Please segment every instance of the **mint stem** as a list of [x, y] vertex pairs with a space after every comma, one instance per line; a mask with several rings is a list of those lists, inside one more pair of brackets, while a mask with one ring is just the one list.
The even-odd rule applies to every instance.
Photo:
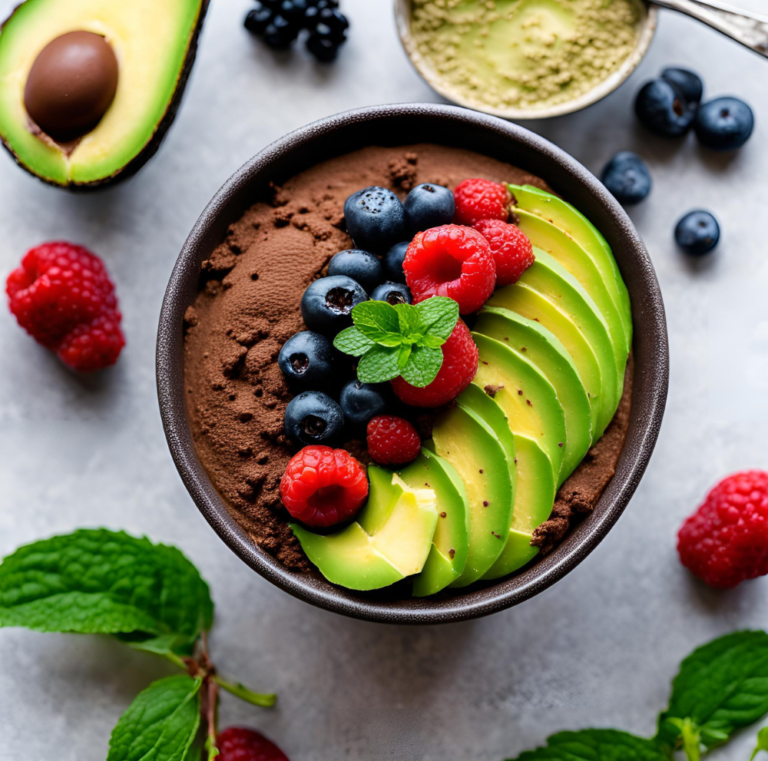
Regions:
[[688, 761], [700, 761], [700, 734], [698, 728], [690, 718], [686, 718], [683, 723], [682, 728], [682, 734], [683, 748]]
[[240, 683], [234, 683], [227, 680], [218, 675], [213, 675], [212, 678], [217, 685], [239, 698], [251, 704], [262, 707], [273, 707], [278, 697], [274, 694], [270, 694], [256, 693], [250, 690]]

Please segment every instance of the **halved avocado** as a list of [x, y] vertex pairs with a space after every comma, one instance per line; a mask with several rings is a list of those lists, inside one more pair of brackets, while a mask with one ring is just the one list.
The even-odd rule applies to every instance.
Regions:
[[[616, 294], [627, 334], [631, 340], [632, 332], [631, 304], [628, 292], [609, 244], [593, 224], [573, 206], [555, 195], [529, 185], [523, 186], [509, 185], [513, 198], [513, 208], [519, 208], [534, 214], [553, 224], [578, 243], [592, 257], [610, 288]], [[609, 285], [612, 274], [613, 286]]]
[[422, 571], [413, 581], [413, 594], [417, 597], [432, 595], [443, 589], [459, 578], [466, 562], [469, 546], [469, 506], [464, 483], [450, 463], [424, 448], [418, 459], [397, 474], [412, 489], [430, 488], [435, 490], [438, 519], [429, 555]]
[[[5, 22], [0, 33], [0, 138], [19, 164], [30, 173], [51, 184], [72, 189], [88, 189], [114, 182], [136, 172], [157, 150], [175, 116], [195, 57], [197, 42], [209, 0], [132, 0], [128, 2], [106, 2], [102, 0], [25, 0]], [[96, 125], [76, 141], [61, 145], [34, 127], [25, 108], [25, 88], [30, 71], [41, 51], [57, 38], [74, 31], [89, 32], [103, 37], [111, 46], [118, 61], [117, 89], [111, 104]]]
[[579, 281], [548, 254], [540, 249], [534, 248], [536, 260], [526, 271], [517, 284], [500, 289], [494, 293], [487, 303], [491, 306], [496, 306], [516, 311], [509, 297], [517, 286], [523, 283], [547, 298], [570, 318], [587, 340], [600, 364], [602, 392], [603, 396], [599, 429], [600, 436], [614, 415], [623, 390], [623, 381], [627, 358], [622, 352], [616, 352], [611, 341], [609, 329], [599, 309]]
[[589, 254], [573, 239], [553, 224], [519, 207], [515, 209], [518, 226], [530, 239], [534, 246], [547, 252], [578, 280], [597, 305], [605, 319], [616, 352], [629, 354], [631, 339], [631, 326], [624, 325], [624, 313], [619, 310], [620, 301], [615, 289], [612, 270], [603, 274]]
[[473, 332], [473, 339], [478, 347], [480, 362], [473, 383], [487, 393], [492, 394], [495, 401], [504, 411], [513, 426], [513, 430], [536, 441], [550, 460], [553, 476], [558, 485], [565, 478], [561, 476], [567, 435], [564, 411], [553, 386], [537, 367], [503, 343]]
[[475, 331], [503, 343], [532, 362], [553, 385], [564, 410], [567, 436], [561, 477], [567, 477], [579, 465], [592, 443], [592, 416], [590, 402], [573, 360], [557, 337], [541, 324], [505, 309], [487, 307], [481, 313], [475, 325]]
[[438, 518], [435, 491], [427, 488], [413, 489], [392, 473], [374, 466], [369, 466], [370, 488], [369, 499], [358, 516], [358, 520], [335, 534], [324, 535], [315, 533], [297, 524], [291, 524], [291, 528], [309, 559], [329, 581], [354, 590], [368, 591], [389, 586], [407, 577], [421, 572], [429, 554]]
[[453, 466], [465, 484], [470, 510], [470, 542], [467, 560], [461, 576], [450, 585], [453, 587], [464, 587], [481, 578], [498, 558], [503, 549], [511, 523], [514, 494], [505, 452], [491, 428], [473, 412], [457, 406], [438, 417], [433, 428], [433, 444], [435, 452]]

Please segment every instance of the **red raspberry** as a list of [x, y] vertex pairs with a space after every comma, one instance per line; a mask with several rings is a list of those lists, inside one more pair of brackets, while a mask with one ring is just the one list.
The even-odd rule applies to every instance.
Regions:
[[755, 470], [738, 473], [723, 480], [712, 490], [697, 511], [685, 521], [678, 534], [678, 550], [682, 564], [710, 586], [723, 589], [733, 588], [745, 580], [768, 574], [768, 472]]
[[366, 500], [368, 493], [368, 482], [365, 468], [345, 450], [322, 446], [307, 446], [297, 453], [289, 462], [280, 484], [280, 492], [282, 500], [289, 513], [295, 518], [310, 526], [327, 527], [337, 524], [354, 516]]
[[394, 392], [404, 403], [419, 407], [439, 407], [453, 400], [470, 384], [476, 373], [478, 365], [478, 350], [465, 323], [459, 320], [451, 335], [441, 348], [443, 353], [443, 363], [435, 380], [424, 388], [420, 388], [410, 385], [401, 376], [391, 381]]
[[496, 268], [487, 240], [479, 233], [471, 228], [454, 225], [446, 225], [418, 233], [408, 247], [403, 265], [407, 282], [416, 304], [435, 295], [449, 297], [458, 302], [461, 314], [468, 314], [479, 309], [493, 292], [496, 279]]
[[289, 761], [288, 757], [272, 742], [256, 731], [240, 727], [231, 727], [224, 730], [218, 735], [217, 742], [220, 753], [220, 761]]
[[503, 286], [515, 283], [535, 260], [531, 241], [517, 226], [493, 219], [478, 221], [474, 226], [489, 242], [491, 252], [495, 260], [497, 277], [496, 286]]
[[482, 179], [467, 179], [458, 185], [454, 191], [455, 203], [456, 208], [454, 218], [456, 224], [471, 226], [482, 220], [489, 219], [496, 219], [502, 221], [507, 221], [509, 213], [509, 206], [511, 202], [511, 193], [506, 185]]
[[373, 460], [382, 465], [398, 466], [407, 464], [415, 460], [419, 456], [421, 449], [421, 440], [418, 433], [411, 423], [402, 418], [388, 415], [380, 415], [372, 419], [367, 425], [367, 440], [368, 452]]
[[100, 259], [83, 247], [63, 242], [49, 242], [32, 249], [24, 256], [20, 266], [8, 276], [6, 287], [10, 309], [21, 326], [42, 345], [55, 352], [67, 365], [80, 372], [90, 372], [115, 363], [125, 342], [120, 326], [121, 319], [114, 287]]

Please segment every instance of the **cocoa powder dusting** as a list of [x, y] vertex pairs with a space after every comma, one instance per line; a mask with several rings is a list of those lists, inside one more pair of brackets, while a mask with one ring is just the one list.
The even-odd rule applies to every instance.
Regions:
[[[344, 228], [343, 203], [350, 194], [369, 185], [383, 185], [402, 197], [418, 183], [431, 182], [452, 187], [471, 176], [548, 188], [541, 180], [518, 169], [473, 152], [433, 145], [415, 145], [395, 148], [371, 147], [320, 164], [271, 189], [270, 201], [257, 203], [231, 226], [224, 240], [202, 266], [200, 291], [185, 315], [185, 377], [188, 406], [197, 453], [231, 513], [257, 544], [289, 568], [306, 572], [310, 566], [288, 526], [288, 516], [279, 499], [279, 484], [289, 458], [296, 452], [284, 436], [284, 409], [292, 397], [276, 362], [281, 346], [291, 335], [305, 328], [300, 313], [300, 298], [308, 285], [322, 275], [332, 255], [353, 245]], [[572, 513], [594, 503], [611, 476], [625, 435], [629, 404], [626, 396], [615, 422], [594, 449], [596, 455], [573, 475], [561, 489], [552, 519], [538, 529], [535, 541], [545, 548], [559, 541], [567, 530]], [[369, 461], [362, 442], [350, 442], [345, 447], [365, 462]], [[429, 419], [426, 415], [420, 430], [429, 435]]]

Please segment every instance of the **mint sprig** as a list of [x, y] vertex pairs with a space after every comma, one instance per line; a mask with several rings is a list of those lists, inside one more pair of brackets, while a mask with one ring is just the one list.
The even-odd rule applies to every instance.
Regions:
[[415, 306], [407, 304], [392, 305], [382, 301], [369, 301], [358, 304], [352, 311], [353, 326], [339, 333], [334, 340], [334, 346], [344, 353], [361, 358], [358, 367], [358, 379], [364, 383], [383, 383], [402, 375], [406, 382], [420, 388], [429, 385], [436, 377], [442, 365], [443, 357], [440, 348], [449, 338], [459, 319], [459, 305], [452, 298], [432, 297]]
[[[674, 681], [669, 706], [659, 717], [657, 737], [647, 739], [610, 729], [589, 729], [578, 732], [562, 732], [549, 738], [545, 747], [523, 753], [514, 761], [663, 761], [675, 758], [678, 751], [682, 751], [688, 761], [697, 761], [711, 749], [727, 742], [735, 731], [759, 720], [768, 713], [768, 634], [764, 631], [741, 631], [719, 638], [697, 649], [683, 661]], [[763, 750], [768, 751], [768, 727], [759, 732], [753, 759]]]
[[269, 707], [275, 704], [276, 695], [258, 693], [218, 675], [207, 650], [207, 633], [214, 623], [214, 606], [208, 586], [192, 563], [178, 549], [105, 529], [78, 531], [21, 547], [0, 563], [0, 627], [23, 627], [37, 631], [111, 635], [132, 648], [164, 657], [186, 673], [155, 682], [135, 699], [113, 730], [108, 761], [195, 761], [201, 758], [203, 749], [197, 739], [202, 707], [206, 707], [207, 738], [205, 748], [208, 761], [218, 754], [215, 745], [218, 696], [219, 687], [256, 706]]

